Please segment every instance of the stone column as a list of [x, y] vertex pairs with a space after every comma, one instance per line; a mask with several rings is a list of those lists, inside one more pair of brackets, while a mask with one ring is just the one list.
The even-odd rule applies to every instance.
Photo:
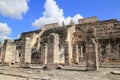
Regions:
[[93, 39], [93, 43], [95, 44], [95, 57], [96, 69], [100, 68], [99, 67], [99, 53], [98, 46], [99, 48], [98, 44], [98, 40], [95, 41], [95, 39]]
[[47, 43], [46, 43], [42, 45], [41, 48], [41, 63], [43, 64], [47, 64], [47, 59], [48, 47]]
[[118, 41], [117, 45], [118, 43], [118, 47], [119, 59], [119, 63], [120, 61], [120, 40], [118, 39], [117, 43]]
[[0, 49], [0, 61], [1, 63], [2, 53], [2, 46]]
[[84, 57], [83, 52], [83, 46], [80, 46], [80, 57], [83, 58]]
[[86, 60], [87, 58], [86, 64], [87, 70], [96, 70], [96, 62], [95, 49], [95, 44], [92, 42], [88, 42], [86, 46]]
[[2, 57], [2, 55], [1, 57], [2, 53], [2, 43], [0, 41], [0, 62]]
[[20, 67], [29, 68], [30, 68], [31, 60], [31, 38], [27, 37], [23, 37], [25, 38], [22, 38], [21, 50], [20, 63]]
[[14, 51], [16, 52], [15, 55], [15, 61], [16, 63], [20, 62], [19, 50]]
[[106, 45], [106, 53], [110, 55], [111, 53], [111, 44], [109, 40], [107, 47]]
[[79, 57], [78, 52], [79, 54], [78, 49], [78, 45], [73, 45], [73, 62], [75, 63], [79, 63]]
[[[56, 68], [58, 63], [59, 63], [59, 35], [55, 33], [51, 33], [50, 35], [49, 33], [48, 40], [48, 49], [47, 62], [47, 68], [51, 69], [52, 68]], [[56, 63], [56, 67], [55, 65]]]
[[64, 49], [65, 57], [65, 64], [67, 65], [72, 64], [72, 51], [71, 53], [72, 48], [71, 43], [68, 41], [66, 41], [64, 45]]
[[64, 47], [63, 44], [60, 48], [59, 60], [61, 64], [64, 64], [65, 62], [65, 58], [64, 51]]
[[98, 50], [99, 62], [101, 65], [101, 44], [98, 40]]
[[2, 55], [2, 60], [1, 61], [3, 65], [11, 65], [11, 63], [15, 63], [15, 46], [12, 41], [13, 40], [10, 40], [6, 39], [4, 45], [3, 44]]

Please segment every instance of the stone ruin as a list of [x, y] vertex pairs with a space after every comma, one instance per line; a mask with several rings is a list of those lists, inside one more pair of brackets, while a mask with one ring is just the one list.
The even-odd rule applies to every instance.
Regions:
[[100, 20], [99, 22], [97, 17], [93, 17], [89, 18], [86, 18], [78, 20], [78, 24], [74, 24], [72, 20], [69, 25], [67, 25], [59, 26], [57, 23], [49, 24], [46, 25], [39, 30], [27, 32], [22, 33], [19, 39], [12, 41], [8, 39], [6, 39], [3, 45], [1, 43], [0, 45], [1, 63], [4, 65], [9, 65], [13, 64], [20, 63], [20, 67], [25, 67], [30, 68], [31, 66], [31, 64], [39, 64], [44, 65], [48, 68], [55, 68], [59, 66], [57, 65], [62, 65], [81, 64], [80, 61], [85, 61], [86, 63], [86, 68], [89, 70], [96, 70], [101, 63], [106, 62], [120, 62], [120, 23], [117, 19], [113, 19], [101, 21]]

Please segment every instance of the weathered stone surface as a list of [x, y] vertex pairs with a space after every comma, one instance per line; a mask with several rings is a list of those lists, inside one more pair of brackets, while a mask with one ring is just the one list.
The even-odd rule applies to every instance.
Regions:
[[0, 59], [1, 61], [1, 57], [2, 49], [2, 43], [0, 41]]
[[46, 65], [47, 69], [56, 69], [60, 66], [57, 64], [48, 64]]
[[79, 57], [78, 53], [79, 55], [78, 50], [78, 45], [74, 45], [73, 48], [73, 63], [77, 64], [76, 63], [78, 64], [79, 62]]
[[59, 59], [59, 63], [61, 64], [65, 64], [65, 55], [64, 50], [64, 46], [62, 46], [64, 45], [60, 46], [60, 50]]
[[47, 62], [48, 64], [59, 63], [59, 35], [54, 33], [53, 33], [49, 35], [48, 38], [48, 49]]
[[112, 71], [111, 73], [116, 75], [120, 75], [120, 71]]
[[54, 28], [59, 26], [58, 23], [53, 23], [51, 24], [46, 24], [43, 28], [46, 30]]
[[42, 45], [41, 48], [41, 63], [43, 64], [47, 64], [47, 59], [48, 51], [48, 47], [47, 43], [46, 43]]
[[81, 19], [78, 20], [79, 24], [89, 23], [98, 21], [98, 19], [95, 15], [95, 17], [93, 17]]
[[3, 44], [2, 55], [1, 53], [2, 57], [2, 60], [1, 61], [3, 65], [11, 65], [11, 63], [15, 63], [15, 49], [16, 49], [14, 44], [13, 44], [12, 40], [10, 40], [6, 39], [4, 45]]
[[31, 39], [32, 38], [27, 37], [23, 38], [23, 40], [21, 50], [20, 63], [20, 67], [28, 67], [26, 68], [30, 67], [31, 61], [31, 44], [30, 43]]
[[66, 41], [64, 46], [65, 50], [64, 48], [65, 58], [65, 64], [67, 65], [71, 64], [73, 60], [72, 59], [72, 55], [71, 51], [72, 47], [70, 44], [71, 43]]
[[86, 64], [87, 70], [96, 70], [96, 63], [95, 59], [96, 61], [95, 52], [95, 44], [91, 42], [89, 42], [86, 46], [86, 61], [87, 59]]

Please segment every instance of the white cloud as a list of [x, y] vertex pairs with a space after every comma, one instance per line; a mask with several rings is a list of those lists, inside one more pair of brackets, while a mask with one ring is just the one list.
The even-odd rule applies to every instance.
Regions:
[[29, 8], [27, 4], [28, 0], [0, 0], [0, 13], [4, 16], [8, 16], [12, 18], [18, 19], [22, 19], [22, 14], [25, 14]]
[[36, 21], [31, 24], [36, 27], [41, 27], [45, 25], [46, 24], [55, 23], [53, 22], [58, 22], [60, 26], [62, 23], [63, 20], [67, 26], [68, 25], [71, 19], [72, 20], [76, 23], [77, 23], [77, 20], [83, 18], [80, 14], [75, 15], [72, 19], [72, 17], [69, 17], [65, 18], [64, 15], [63, 9], [60, 9], [58, 5], [57, 5], [55, 0], [46, 0], [45, 4], [44, 5], [45, 11], [43, 12], [43, 16], [36, 20], [34, 20]]
[[11, 28], [5, 23], [0, 23], [0, 41], [5, 41], [3, 40], [8, 38], [8, 34], [9, 36], [11, 32]]

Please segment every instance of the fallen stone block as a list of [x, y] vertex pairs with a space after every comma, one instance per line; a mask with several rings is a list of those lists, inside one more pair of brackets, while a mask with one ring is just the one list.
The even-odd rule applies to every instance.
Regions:
[[116, 75], [120, 75], [120, 71], [112, 71], [111, 73]]

